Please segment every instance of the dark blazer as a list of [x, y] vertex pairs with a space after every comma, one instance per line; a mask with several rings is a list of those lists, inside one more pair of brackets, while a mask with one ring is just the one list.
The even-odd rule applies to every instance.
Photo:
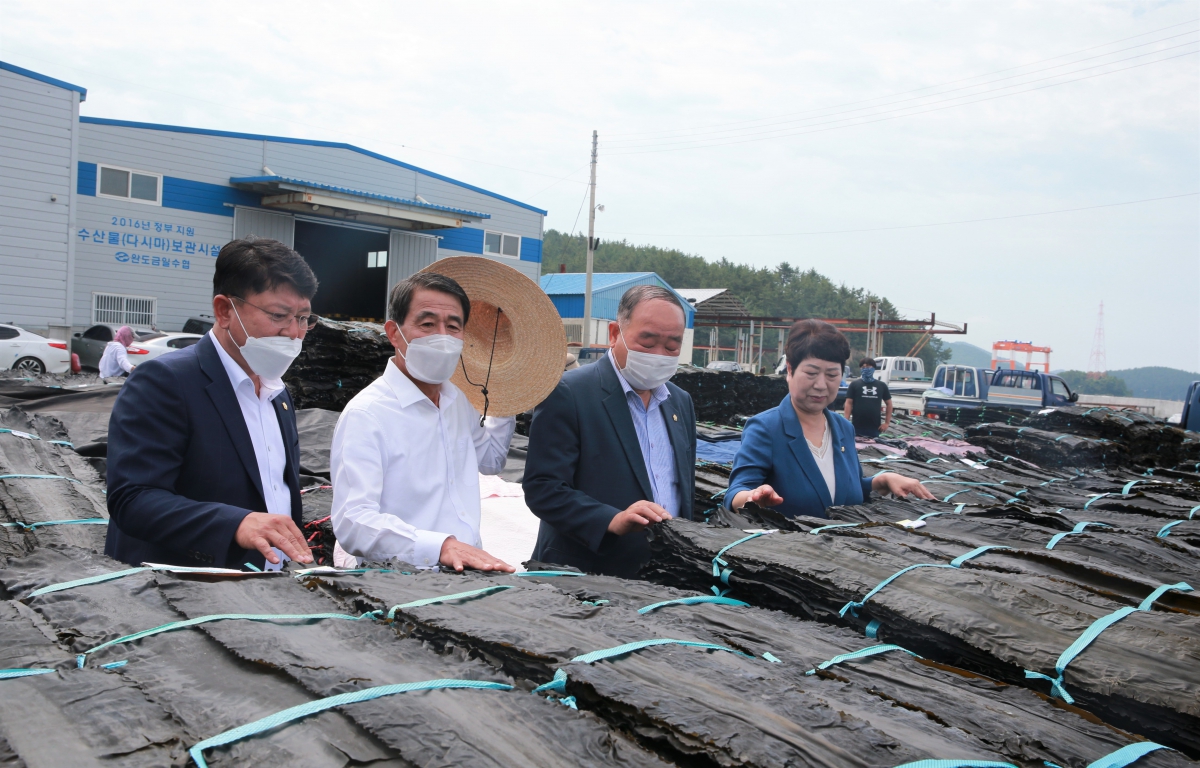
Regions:
[[[176, 565], [241, 568], [245, 562], [263, 568], [264, 558], [257, 550], [245, 551], [234, 542], [236, 530], [247, 513], [267, 511], [258, 466], [250, 436], [231, 383], [211, 337], [207, 335], [195, 345], [138, 366], [122, 387], [109, 422], [107, 465], [109, 523], [105, 555], [135, 565], [144, 561]], [[299, 491], [299, 443], [293, 402], [286, 391], [273, 400], [286, 450], [285, 480], [291, 492], [293, 521], [301, 525], [301, 499]]]
[[831, 499], [827, 486], [808, 445], [789, 395], [777, 407], [757, 415], [747, 422], [731, 475], [725, 502], [727, 509], [738, 492], [769, 484], [785, 501], [773, 509], [788, 517], [803, 515], [828, 519], [825, 509], [831, 506], [861, 504], [870, 495], [871, 480], [863, 477], [856, 450], [853, 426], [843, 417], [826, 409], [833, 442], [835, 477], [835, 496]]
[[[652, 488], [626, 397], [613, 364], [606, 358], [566, 373], [557, 387], [533, 413], [523, 485], [526, 505], [542, 520], [533, 558], [544, 562], [573, 566], [587, 572], [626, 577], [635, 574], [650, 557], [649, 543], [645, 532], [618, 537], [606, 531], [613, 516], [640, 500], [653, 500]], [[696, 436], [694, 410], [689, 394], [668, 382], [669, 397], [660, 405], [675, 456], [682, 516], [691, 519], [695, 480]]]

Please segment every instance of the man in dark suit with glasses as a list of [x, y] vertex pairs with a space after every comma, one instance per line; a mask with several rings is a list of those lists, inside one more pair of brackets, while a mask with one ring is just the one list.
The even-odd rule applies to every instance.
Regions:
[[308, 564], [313, 559], [300, 529], [299, 445], [294, 406], [281, 378], [300, 351], [305, 334], [318, 322], [310, 307], [317, 288], [316, 276], [298, 253], [278, 241], [252, 237], [226, 243], [217, 258], [213, 281], [214, 328], [196, 344], [139, 366], [124, 384], [114, 406], [109, 426], [107, 478], [110, 519], [105, 554], [135, 565], [146, 562], [186, 566], [280, 568], [285, 558]]

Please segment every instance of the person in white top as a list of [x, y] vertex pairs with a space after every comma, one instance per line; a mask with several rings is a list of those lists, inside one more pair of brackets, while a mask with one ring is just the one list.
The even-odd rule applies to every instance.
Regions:
[[482, 417], [450, 379], [459, 363], [465, 327], [470, 314], [470, 299], [455, 280], [435, 273], [418, 273], [397, 284], [391, 291], [385, 332], [396, 350], [383, 375], [348, 402], [336, 426], [331, 449], [331, 476], [334, 494], [331, 521], [336, 538], [335, 563], [347, 563], [346, 554], [373, 561], [394, 558], [419, 566], [513, 572], [514, 567], [484, 552], [480, 539], [479, 473], [498, 474], [504, 467], [516, 419]]
[[99, 373], [102, 378], [114, 377], [129, 374], [135, 366], [128, 361], [127, 352], [128, 347], [132, 344], [134, 337], [132, 329], [127, 326], [123, 326], [114, 334], [114, 341], [108, 342], [99, 362]]

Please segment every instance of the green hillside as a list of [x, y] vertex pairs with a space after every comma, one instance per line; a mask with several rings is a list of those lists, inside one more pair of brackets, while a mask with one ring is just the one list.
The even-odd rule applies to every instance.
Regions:
[[950, 352], [950, 357], [947, 361], [955, 364], [986, 368], [990, 366], [991, 358], [990, 352], [968, 342], [957, 341], [944, 344]]
[[1183, 400], [1191, 382], [1200, 380], [1200, 374], [1172, 368], [1155, 366], [1121, 370], [1109, 371], [1107, 375], [1124, 380], [1135, 397], [1174, 400]]
[[[726, 288], [743, 301], [752, 314], [763, 316], [796, 317], [865, 318], [869, 302], [879, 301], [885, 319], [903, 319], [887, 299], [865, 289], [836, 284], [812, 268], [800, 269], [785, 261], [773, 268], [758, 268], [724, 259], [712, 261], [673, 249], [611, 241], [601, 243], [594, 254], [594, 271], [599, 272], [654, 272], [675, 288]], [[583, 272], [586, 267], [586, 235], [571, 236], [551, 229], [544, 234], [542, 258], [543, 273], [558, 272], [564, 264], [566, 272]], [[917, 339], [916, 334], [887, 334], [884, 343], [884, 355], [902, 355], [907, 353]], [[928, 371], [944, 360], [947, 353], [941, 341], [936, 338], [920, 354]], [[852, 345], [860, 351], [865, 345], [865, 334], [848, 334]]]
[[1111, 374], [1096, 378], [1090, 378], [1087, 373], [1076, 370], [1066, 370], [1059, 373], [1072, 391], [1081, 394], [1086, 394], [1122, 397], [1132, 397], [1133, 393], [1126, 382], [1122, 379]]

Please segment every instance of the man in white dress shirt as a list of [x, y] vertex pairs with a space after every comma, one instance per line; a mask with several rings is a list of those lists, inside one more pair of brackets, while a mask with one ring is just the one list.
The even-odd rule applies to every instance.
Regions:
[[334, 563], [348, 564], [347, 555], [374, 561], [395, 558], [417, 566], [511, 572], [515, 569], [481, 549], [479, 473], [498, 474], [504, 467], [516, 419], [488, 417], [481, 426], [481, 416], [457, 387], [449, 381], [459, 363], [465, 327], [470, 315], [470, 299], [454, 279], [434, 273], [418, 273], [394, 286], [389, 297], [389, 318], [384, 329], [396, 352], [382, 376], [354, 397], [345, 407], [336, 427], [331, 450], [331, 474], [334, 491], [331, 522], [338, 542]]

